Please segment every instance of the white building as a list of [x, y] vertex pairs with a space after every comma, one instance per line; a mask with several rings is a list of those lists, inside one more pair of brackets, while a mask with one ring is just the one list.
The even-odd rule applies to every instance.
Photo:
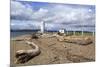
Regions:
[[65, 30], [64, 29], [60, 29], [59, 32], [63, 34], [65, 33]]

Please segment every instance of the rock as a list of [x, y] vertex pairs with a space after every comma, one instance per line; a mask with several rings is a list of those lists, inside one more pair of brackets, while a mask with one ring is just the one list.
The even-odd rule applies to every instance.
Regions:
[[31, 39], [38, 39], [39, 38], [37, 34], [35, 33], [33, 33], [31, 37]]

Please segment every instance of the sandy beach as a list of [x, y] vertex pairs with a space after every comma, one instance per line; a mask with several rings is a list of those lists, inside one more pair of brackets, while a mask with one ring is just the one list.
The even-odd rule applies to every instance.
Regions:
[[[85, 45], [81, 45], [76, 43], [66, 42], [62, 41], [58, 41], [57, 37], [53, 36], [55, 37], [46, 37], [46, 36], [36, 39], [31, 39], [31, 41], [35, 43], [37, 45], [38, 45], [41, 51], [41, 53], [37, 56], [36, 56], [27, 62], [22, 64], [16, 64], [15, 62], [16, 60], [15, 55], [16, 51], [21, 50], [26, 50], [33, 49], [28, 45], [26, 44], [24, 40], [19, 40], [21, 39], [30, 38], [31, 35], [21, 35], [23, 36], [19, 36], [15, 38], [12, 38], [11, 41], [11, 65], [36, 65], [51, 64], [56, 64], [69, 63], [73, 63], [86, 62], [90, 62], [95, 61], [95, 41], [94, 37], [90, 35], [90, 36], [88, 35], [83, 37], [88, 37], [88, 36], [92, 38], [93, 42], [89, 44]], [[78, 35], [78, 37], [81, 37], [81, 35]], [[74, 34], [73, 36], [75, 36]], [[66, 37], [68, 37], [67, 35]]]

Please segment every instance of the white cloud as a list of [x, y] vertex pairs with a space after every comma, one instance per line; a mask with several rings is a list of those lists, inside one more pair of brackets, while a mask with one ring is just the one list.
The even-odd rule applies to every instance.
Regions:
[[24, 29], [39, 29], [40, 27], [40, 23], [36, 21], [30, 21], [22, 20], [24, 21], [20, 20], [22, 21], [18, 20], [11, 20], [11, 27], [13, 30], [17, 29], [21, 29], [19, 30]]
[[31, 8], [33, 7], [28, 4], [22, 4], [21, 2], [15, 1], [11, 1], [11, 19], [13, 19], [17, 20], [15, 19], [20, 20], [37, 20], [41, 19], [41, 20], [45, 17], [48, 12], [48, 10], [46, 9], [41, 8], [37, 11], [34, 11], [34, 8]]
[[90, 18], [94, 16], [93, 13], [89, 13], [88, 9], [84, 8], [74, 8], [66, 6], [62, 5], [64, 6], [61, 5], [57, 5], [59, 6], [55, 6], [55, 7], [50, 9], [49, 12], [49, 13], [53, 13], [53, 16], [51, 16], [45, 19], [46, 20], [50, 20], [57, 23], [62, 22], [60, 23], [65, 22], [67, 23], [68, 22], [80, 21], [83, 22], [81, 21], [88, 19], [86, 18]]
[[36, 12], [34, 12], [33, 16], [32, 14], [33, 19], [40, 20], [41, 20], [47, 15], [48, 11], [48, 10], [41, 8]]
[[[27, 29], [25, 28], [32, 29], [33, 29], [33, 26], [35, 30], [35, 26], [37, 28], [39, 28], [39, 24], [40, 20], [45, 20], [45, 21], [53, 24], [48, 24], [47, 22], [47, 27], [45, 27], [49, 29], [56, 28], [60, 28], [62, 24], [62, 28], [63, 27], [65, 28], [69, 25], [66, 24], [70, 24], [73, 23], [72, 26], [75, 24], [80, 25], [94, 25], [95, 23], [95, 15], [92, 9], [86, 8], [88, 7], [76, 6], [64, 5], [60, 4], [54, 5], [49, 5], [49, 7], [47, 6], [41, 7], [37, 10], [34, 10], [35, 5], [34, 7], [33, 7], [28, 4], [23, 4], [20, 2], [15, 1], [11, 1], [11, 20], [15, 20], [13, 21], [11, 21], [11, 25], [13, 29], [14, 26], [18, 26], [16, 27], [15, 28], [19, 27], [17, 28], [19, 29], [21, 27], [21, 29]], [[25, 26], [21, 26], [22, 23], [22, 25], [25, 24], [23, 25]], [[18, 24], [16, 23], [20, 23], [20, 24]], [[63, 24], [64, 24], [65, 24], [64, 27]], [[21, 21], [19, 22], [16, 21]], [[32, 22], [29, 22], [30, 21]], [[48, 26], [49, 25], [51, 26]]]
[[19, 2], [15, 1], [11, 1], [11, 15], [13, 18], [14, 16], [16, 20], [17, 18], [15, 17], [20, 17], [18, 19], [22, 18], [23, 19], [27, 19], [25, 18], [29, 19], [32, 19], [31, 15], [32, 15], [34, 11], [32, 10], [31, 6], [28, 5], [27, 7]]

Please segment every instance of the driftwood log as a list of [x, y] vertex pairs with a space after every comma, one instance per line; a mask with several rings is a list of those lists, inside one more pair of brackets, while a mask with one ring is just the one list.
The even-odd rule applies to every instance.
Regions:
[[24, 41], [27, 42], [25, 43], [31, 46], [33, 48], [29, 50], [19, 50], [17, 51], [15, 56], [16, 58], [16, 62], [15, 63], [19, 64], [20, 63], [24, 63], [28, 61], [34, 57], [40, 54], [41, 52], [38, 46], [32, 42], [28, 41]]
[[59, 37], [58, 40], [62, 42], [74, 43], [82, 45], [87, 45], [92, 43], [93, 41], [91, 37], [87, 37], [81, 36], [83, 37], [79, 36], [71, 36], [67, 37]]

